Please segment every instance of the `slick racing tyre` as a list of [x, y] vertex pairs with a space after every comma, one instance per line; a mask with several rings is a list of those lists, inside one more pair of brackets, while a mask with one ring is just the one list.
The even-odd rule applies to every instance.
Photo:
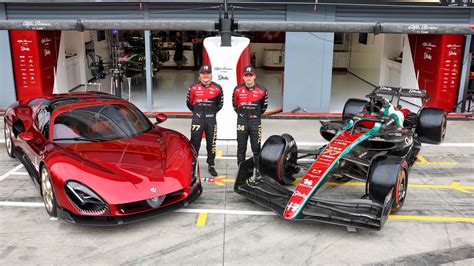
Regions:
[[369, 170], [366, 190], [369, 197], [373, 201], [383, 205], [386, 197], [393, 188], [392, 196], [393, 200], [392, 211], [398, 211], [402, 206], [405, 200], [407, 193], [408, 179], [407, 162], [403, 159], [396, 156], [385, 155], [376, 157], [372, 162]]
[[355, 115], [362, 112], [368, 103], [366, 100], [352, 98], [348, 100], [347, 100], [344, 106], [342, 117], [343, 120], [352, 119], [354, 115]]
[[46, 210], [51, 217], [57, 217], [57, 203], [50, 174], [46, 166], [42, 166], [41, 169], [40, 175], [41, 179], [41, 192], [42, 196], [45, 206]]
[[286, 185], [291, 184], [295, 180], [292, 176], [298, 172], [299, 168], [295, 166], [297, 160], [296, 143], [291, 135], [285, 134], [281, 136], [274, 135], [268, 138], [264, 144], [260, 153], [259, 160], [259, 169], [261, 176], [265, 175], [273, 178], [281, 184]]
[[10, 128], [5, 121], [4, 126], [4, 132], [5, 142], [7, 153], [10, 158], [15, 158], [14, 151], [15, 153], [15, 148], [12, 137], [12, 133]]
[[423, 108], [420, 113], [418, 117], [418, 121], [416, 131], [420, 140], [425, 143], [437, 144], [441, 143], [444, 139], [446, 131], [446, 123], [447, 119], [444, 110], [435, 108]]

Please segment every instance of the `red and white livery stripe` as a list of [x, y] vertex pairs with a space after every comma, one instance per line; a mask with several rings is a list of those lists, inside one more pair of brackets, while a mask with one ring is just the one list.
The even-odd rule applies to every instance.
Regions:
[[294, 192], [286, 207], [284, 214], [284, 219], [293, 219], [299, 214], [300, 210], [304, 205], [308, 197], [311, 197], [332, 167], [333, 163], [337, 161], [344, 151], [356, 140], [364, 134], [356, 132], [352, 134], [348, 131], [344, 131], [331, 141], [319, 156], [309, 169]]

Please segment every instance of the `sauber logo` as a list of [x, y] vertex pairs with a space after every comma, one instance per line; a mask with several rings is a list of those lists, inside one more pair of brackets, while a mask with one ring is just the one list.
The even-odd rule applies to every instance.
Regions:
[[448, 54], [448, 56], [457, 56], [457, 52], [455, 51], [449, 51]]
[[291, 202], [287, 205], [286, 209], [287, 207], [287, 211], [288, 210], [292, 212], [296, 212], [299, 208], [301, 205], [297, 203]]
[[301, 191], [296, 190], [293, 194], [293, 196], [298, 196], [303, 198], [307, 198], [305, 197], [309, 196], [305, 193], [299, 192]]
[[229, 77], [227, 76], [222, 75], [218, 75], [218, 80], [229, 80]]
[[421, 91], [416, 89], [411, 89], [410, 88], [409, 93], [417, 94], [421, 94]]

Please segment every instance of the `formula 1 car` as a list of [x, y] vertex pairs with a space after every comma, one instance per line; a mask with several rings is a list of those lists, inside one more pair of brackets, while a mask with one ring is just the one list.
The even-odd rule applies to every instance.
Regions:
[[[428, 97], [425, 91], [381, 86], [367, 96], [368, 100], [350, 99], [345, 104], [341, 121], [321, 121], [320, 135], [330, 143], [320, 148], [308, 150], [298, 149], [295, 140], [288, 134], [270, 136], [263, 145], [258, 161], [259, 178], [254, 173], [254, 162], [251, 158], [240, 164], [234, 190], [238, 193], [290, 220], [311, 220], [345, 226], [349, 228], [381, 229], [391, 211], [396, 211], [401, 208], [407, 196], [408, 178], [409, 170], [416, 160], [422, 142], [436, 144], [441, 142], [444, 138], [446, 127], [446, 115], [443, 110], [424, 107]], [[329, 178], [341, 182], [356, 180], [366, 182], [365, 194], [359, 199], [330, 199], [319, 197], [317, 192]], [[416, 114], [399, 106], [400, 99], [405, 97], [421, 99], [422, 105]], [[295, 182], [294, 176], [301, 170], [305, 171], [303, 178], [294, 191], [284, 186]]]
[[[6, 110], [4, 131], [8, 156], [18, 158], [26, 168], [34, 182], [39, 188], [47, 211], [50, 216], [64, 218], [67, 222], [89, 225], [114, 225], [128, 223], [170, 212], [195, 201], [202, 192], [197, 155], [186, 137], [175, 131], [155, 125], [134, 105], [122, 99], [105, 93], [90, 93], [60, 94], [17, 102]], [[157, 114], [157, 124], [166, 120], [165, 114]]]
[[[137, 75], [142, 75], [145, 73], [145, 69], [146, 65], [144, 48], [140, 47], [132, 47], [128, 48], [126, 53], [118, 59], [118, 63], [122, 66], [125, 77], [131, 77]], [[152, 50], [151, 53], [152, 71], [154, 75], [160, 70], [163, 62], [165, 62], [161, 56], [163, 53], [156, 50]]]

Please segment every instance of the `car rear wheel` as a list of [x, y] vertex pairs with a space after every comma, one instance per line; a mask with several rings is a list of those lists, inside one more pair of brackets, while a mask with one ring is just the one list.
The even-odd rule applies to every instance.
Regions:
[[373, 160], [369, 170], [367, 185], [367, 193], [370, 199], [380, 204], [384, 204], [386, 196], [392, 191], [393, 204], [392, 205], [392, 211], [398, 211], [402, 207], [407, 195], [408, 179], [407, 162], [403, 159], [396, 156], [379, 156]]
[[433, 108], [423, 108], [420, 113], [418, 117], [418, 121], [416, 131], [420, 140], [425, 143], [437, 144], [441, 143], [444, 139], [446, 131], [446, 125], [447, 121], [445, 112], [441, 109]]
[[342, 116], [343, 120], [351, 119], [357, 114], [361, 113], [364, 109], [368, 103], [366, 100], [352, 98], [348, 100], [347, 100], [344, 106]]
[[295, 180], [292, 176], [298, 172], [299, 168], [296, 166], [297, 156], [296, 152], [297, 148], [296, 143], [293, 137], [287, 134], [280, 136], [274, 135], [268, 138], [264, 144], [260, 153], [259, 160], [259, 169], [261, 176], [265, 175], [273, 178], [280, 183], [284, 185], [291, 184]]
[[14, 153], [15, 149], [12, 137], [11, 129], [10, 128], [5, 121], [4, 125], [4, 129], [5, 143], [8, 156], [12, 158], [15, 158]]
[[57, 204], [54, 192], [50, 174], [46, 166], [41, 167], [41, 189], [42, 195], [46, 210], [51, 217], [56, 217], [57, 215]]

